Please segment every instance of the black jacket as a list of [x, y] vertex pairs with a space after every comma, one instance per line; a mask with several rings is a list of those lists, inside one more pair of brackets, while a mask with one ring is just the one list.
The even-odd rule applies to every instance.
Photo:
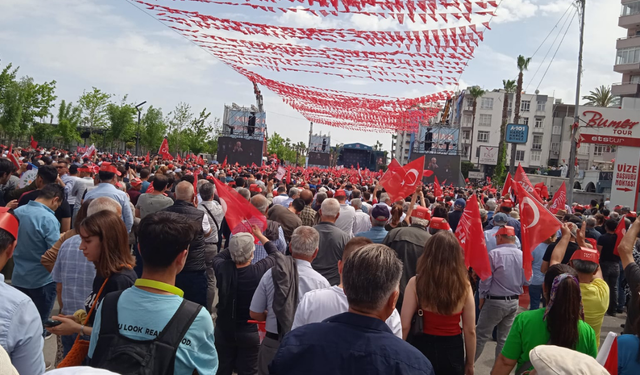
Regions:
[[206, 269], [205, 260], [205, 246], [204, 235], [202, 227], [204, 212], [196, 208], [189, 202], [178, 200], [176, 200], [173, 206], [165, 208], [164, 211], [174, 212], [186, 216], [189, 220], [196, 228], [196, 235], [193, 241], [191, 242], [185, 266], [183, 272], [203, 271]]

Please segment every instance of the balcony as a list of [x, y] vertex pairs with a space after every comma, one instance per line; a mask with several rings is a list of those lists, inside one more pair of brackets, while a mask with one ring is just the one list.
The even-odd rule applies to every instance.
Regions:
[[640, 93], [640, 83], [632, 83], [628, 82], [626, 83], [614, 83], [612, 86], [611, 92], [613, 96], [632, 97], [637, 97]]
[[630, 36], [622, 38], [617, 39], [616, 45], [616, 49], [630, 48], [635, 47], [640, 47], [640, 36], [632, 35], [634, 36]]
[[640, 13], [638, 14], [629, 15], [625, 16], [621, 16], [619, 19], [619, 27], [630, 29], [631, 28], [640, 27]]
[[634, 63], [630, 64], [620, 64], [614, 65], [614, 71], [618, 73], [631, 73], [640, 72], [640, 63]]

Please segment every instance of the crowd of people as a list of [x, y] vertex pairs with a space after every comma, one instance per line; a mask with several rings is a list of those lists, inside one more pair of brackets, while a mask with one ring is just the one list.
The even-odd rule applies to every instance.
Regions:
[[[608, 199], [585, 206], [571, 203], [556, 213], [562, 229], [538, 245], [532, 253], [533, 277], [525, 277], [517, 197], [471, 186], [445, 187], [439, 196], [431, 184], [419, 184], [408, 198], [394, 202], [372, 173], [355, 180], [345, 169], [295, 169], [279, 181], [277, 166], [247, 166], [200, 163], [193, 159], [177, 163], [155, 158], [102, 154], [87, 157], [55, 149], [0, 159], [0, 313], [0, 374], [40, 375], [53, 366], [60, 375], [74, 366], [102, 369], [118, 374], [212, 374], [379, 374], [472, 375], [488, 340], [496, 340], [492, 374], [526, 373], [534, 368], [540, 374], [606, 374], [595, 360], [601, 342], [603, 318], [627, 311], [624, 333], [617, 340], [619, 374], [640, 374], [640, 255], [639, 248], [640, 222], [629, 207], [613, 206]], [[486, 244], [492, 275], [481, 280], [465, 263], [465, 254], [455, 234], [469, 198], [475, 194], [479, 201], [484, 237], [471, 240]], [[246, 205], [261, 218], [241, 232], [226, 219]], [[43, 348], [45, 340], [58, 340], [56, 363], [45, 363]], [[527, 287], [530, 299], [529, 311], [519, 311], [519, 300]], [[29, 170], [37, 170], [33, 182], [20, 186], [20, 177]], [[222, 197], [230, 194], [243, 202], [240, 207]], [[622, 225], [627, 230], [623, 238], [617, 231]]]

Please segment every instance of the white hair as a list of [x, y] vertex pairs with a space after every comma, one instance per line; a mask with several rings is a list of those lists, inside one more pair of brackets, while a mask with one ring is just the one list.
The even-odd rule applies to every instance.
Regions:
[[334, 218], [339, 214], [340, 210], [340, 203], [334, 198], [328, 198], [323, 201], [321, 206], [322, 216], [327, 217]]
[[88, 207], [87, 212], [87, 216], [90, 216], [98, 212], [105, 211], [109, 211], [117, 214], [118, 215], [122, 215], [122, 208], [120, 204], [112, 198], [106, 197], [99, 197], [92, 200]]
[[186, 201], [191, 201], [193, 198], [194, 192], [193, 188], [193, 184], [187, 181], [181, 181], [176, 185], [175, 194], [177, 200]]
[[291, 239], [290, 243], [291, 249], [292, 254], [299, 255], [307, 257], [311, 257], [318, 248], [319, 244], [319, 235], [318, 231], [314, 228], [307, 226], [300, 226], [294, 230]]
[[429, 221], [428, 220], [415, 217], [411, 217], [411, 222], [412, 224], [416, 224], [421, 226], [426, 227], [429, 225]]
[[383, 202], [388, 202], [386, 201], [390, 200], [389, 195], [386, 193], [382, 193], [380, 197], [380, 201]]

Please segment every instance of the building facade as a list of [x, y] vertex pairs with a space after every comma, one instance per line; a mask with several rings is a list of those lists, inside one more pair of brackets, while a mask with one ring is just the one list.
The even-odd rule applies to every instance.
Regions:
[[623, 97], [640, 97], [640, 0], [621, 0], [622, 8], [618, 23], [619, 27], [626, 29], [627, 35], [617, 40], [616, 45], [617, 53], [614, 67], [614, 71], [622, 74], [621, 82], [613, 84], [612, 89], [612, 95]]
[[[504, 90], [500, 89], [487, 92], [478, 99], [475, 114], [475, 124], [473, 124], [473, 100], [470, 96], [459, 101], [461, 108], [455, 110], [461, 114], [455, 117], [454, 124], [460, 127], [460, 141], [463, 159], [471, 162], [487, 173], [492, 173], [495, 162], [481, 157], [481, 152], [489, 148], [497, 150], [500, 142], [500, 129], [503, 116], [503, 105], [505, 98]], [[520, 163], [526, 169], [534, 170], [538, 168], [546, 168], [549, 164], [552, 136], [554, 99], [547, 95], [522, 93], [519, 123], [529, 125], [528, 143], [516, 146], [516, 163]], [[514, 114], [513, 107], [515, 100], [515, 94], [508, 94], [508, 122], [512, 123]], [[509, 163], [512, 146], [508, 144], [507, 155], [507, 166]]]

